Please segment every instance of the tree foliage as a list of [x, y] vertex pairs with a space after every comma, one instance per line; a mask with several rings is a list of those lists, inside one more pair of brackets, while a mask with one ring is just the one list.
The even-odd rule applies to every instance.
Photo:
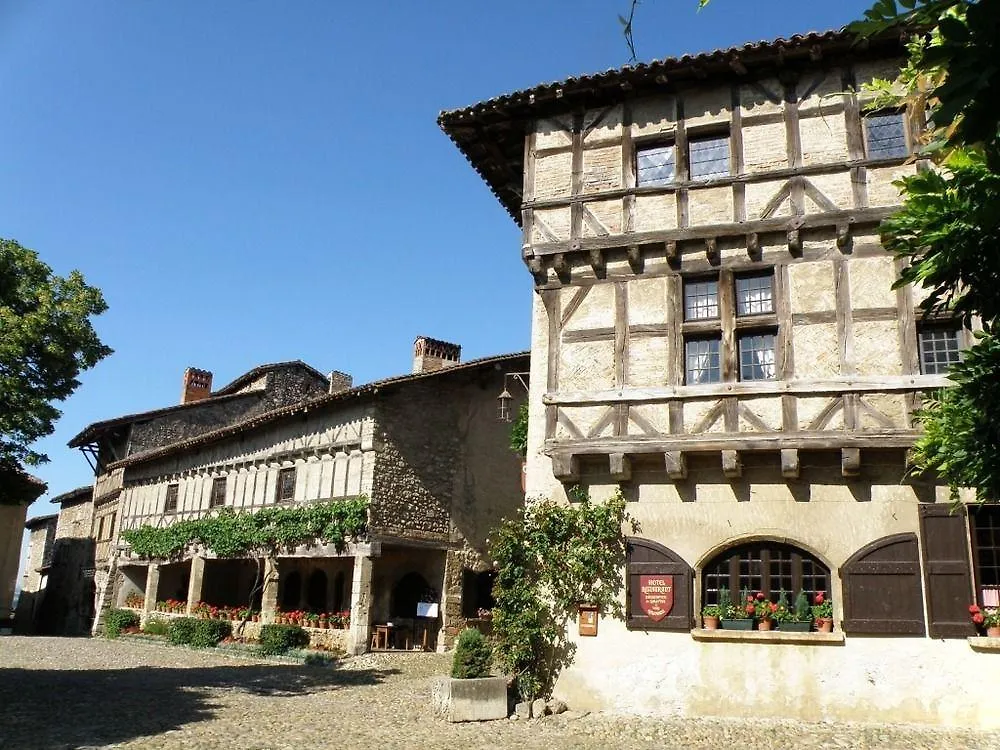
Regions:
[[904, 199], [902, 209], [881, 225], [882, 244], [906, 263], [898, 284], [923, 285], [930, 293], [923, 312], [958, 317], [969, 327], [977, 320], [983, 327], [974, 344], [948, 374], [955, 385], [927, 400], [917, 416], [924, 430], [910, 456], [917, 472], [938, 476], [949, 484], [955, 498], [960, 487], [974, 487], [979, 500], [1000, 499], [1000, 409], [995, 388], [1000, 379], [1000, 256], [1000, 74], [1000, 0], [880, 0], [850, 29], [861, 35], [877, 34], [900, 25], [914, 32], [906, 65], [896, 82], [876, 82], [876, 105], [907, 104], [912, 112], [928, 112], [930, 123], [921, 156], [933, 159], [939, 169], [920, 172], [897, 182]]
[[604, 503], [592, 503], [586, 493], [576, 488], [570, 493], [575, 502], [567, 506], [548, 499], [533, 499], [513, 518], [504, 520], [490, 536], [490, 551], [498, 569], [494, 583], [493, 634], [496, 663], [516, 680], [519, 692], [525, 699], [549, 694], [560, 670], [572, 661], [573, 645], [566, 640], [567, 623], [576, 616], [578, 603], [596, 604], [603, 613], [623, 620], [622, 590], [626, 545], [624, 527], [638, 528], [625, 511], [625, 502], [619, 492]]
[[102, 313], [108, 308], [99, 289], [88, 286], [79, 271], [73, 271], [65, 278], [59, 277], [30, 250], [11, 240], [0, 239], [0, 469], [14, 470], [21, 465], [36, 465], [47, 461], [47, 457], [29, 448], [32, 442], [51, 433], [61, 412], [52, 404], [69, 397], [79, 385], [79, 374], [113, 352], [102, 344], [92, 326], [91, 317]]
[[331, 544], [341, 550], [348, 541], [361, 537], [366, 532], [368, 500], [364, 495], [330, 502], [301, 506], [269, 506], [253, 512], [237, 512], [230, 508], [223, 508], [217, 514], [198, 519], [181, 521], [164, 527], [146, 525], [122, 532], [122, 539], [130, 545], [132, 552], [142, 558], [159, 559], [175, 559], [194, 547], [201, 546], [222, 558], [254, 557], [265, 558], [304, 544], [318, 541]]

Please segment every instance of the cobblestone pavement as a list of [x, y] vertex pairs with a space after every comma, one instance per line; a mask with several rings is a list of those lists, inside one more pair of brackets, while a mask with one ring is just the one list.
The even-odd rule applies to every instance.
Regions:
[[286, 750], [394, 748], [504, 748], [562, 750], [589, 748], [674, 748], [686, 750], [752, 747], [756, 750], [890, 748], [897, 750], [1000, 748], [1000, 734], [889, 725], [879, 726], [819, 724], [754, 720], [671, 720], [571, 714], [534, 721], [500, 721], [474, 725], [451, 725], [432, 716], [429, 697], [432, 677], [445, 673], [449, 658], [430, 654], [377, 654], [349, 660], [337, 669], [282, 664], [136, 642], [0, 636], [0, 749], [11, 750], [90, 748], [149, 748], [155, 750]]

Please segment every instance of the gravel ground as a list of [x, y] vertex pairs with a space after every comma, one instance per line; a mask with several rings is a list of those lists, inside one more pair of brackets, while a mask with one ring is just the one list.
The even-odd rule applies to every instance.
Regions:
[[889, 725], [842, 725], [752, 720], [672, 720], [567, 714], [536, 721], [502, 721], [471, 725], [451, 725], [432, 716], [429, 699], [431, 679], [446, 672], [449, 658], [434, 654], [376, 654], [348, 660], [336, 669], [303, 667], [137, 642], [0, 636], [0, 749], [7, 750], [90, 748], [148, 748], [158, 750], [285, 750], [395, 748], [505, 748], [559, 750], [590, 748], [674, 748], [686, 750], [752, 747], [756, 750], [893, 748], [899, 750], [1000, 748], [1000, 734]]

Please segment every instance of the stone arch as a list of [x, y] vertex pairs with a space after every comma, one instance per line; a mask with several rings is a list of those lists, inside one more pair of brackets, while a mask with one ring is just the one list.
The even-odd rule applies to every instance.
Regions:
[[297, 610], [301, 600], [302, 580], [301, 574], [297, 571], [292, 571], [281, 581], [280, 604], [282, 610]]
[[416, 616], [417, 602], [438, 601], [437, 592], [432, 588], [421, 574], [414, 571], [402, 576], [392, 589], [390, 601], [390, 616], [412, 618]]
[[306, 602], [309, 610], [319, 612], [325, 612], [327, 609], [327, 591], [328, 579], [326, 573], [320, 569], [315, 569], [309, 574], [306, 585]]

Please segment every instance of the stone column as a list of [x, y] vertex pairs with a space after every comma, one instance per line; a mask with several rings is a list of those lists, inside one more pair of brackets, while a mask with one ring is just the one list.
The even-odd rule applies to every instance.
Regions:
[[155, 611], [158, 591], [160, 572], [158, 563], [150, 563], [147, 568], [147, 575], [145, 588], [144, 609], [145, 613]]
[[186, 609], [186, 614], [190, 616], [193, 612], [193, 608], [196, 602], [201, 601], [205, 563], [205, 558], [199, 555], [192, 557], [190, 570], [188, 595]]
[[462, 554], [456, 550], [450, 550], [446, 552], [441, 604], [441, 613], [442, 623], [437, 644], [439, 653], [452, 648], [465, 622], [462, 616], [462, 589], [464, 564]]
[[348, 654], [355, 655], [364, 653], [368, 650], [371, 627], [372, 582], [373, 566], [372, 558], [360, 554], [355, 556], [354, 561], [350, 602], [351, 621], [347, 648]]
[[278, 562], [277, 558], [269, 558], [265, 560], [261, 605], [261, 623], [273, 624], [275, 610], [278, 604], [278, 592], [280, 580]]

